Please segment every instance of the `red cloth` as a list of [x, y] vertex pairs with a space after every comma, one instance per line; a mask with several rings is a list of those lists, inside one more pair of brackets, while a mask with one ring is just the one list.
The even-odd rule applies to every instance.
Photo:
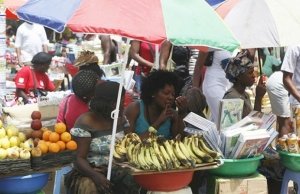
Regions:
[[67, 71], [72, 77], [76, 76], [74, 75], [77, 74], [79, 70], [80, 69], [72, 64], [67, 64], [69, 63], [65, 64], [65, 66], [67, 70]]
[[[66, 124], [67, 126], [67, 130], [70, 131], [71, 127], [72, 129], [77, 119], [80, 115], [89, 111], [88, 104], [83, 101], [74, 94], [70, 94], [69, 96], [65, 97], [59, 105], [59, 110], [57, 118], [57, 122], [62, 122]], [[67, 106], [66, 104], [67, 101]], [[65, 110], [66, 107], [66, 112]]]
[[34, 89], [34, 81], [33, 74], [31, 73], [35, 73], [36, 79], [36, 88], [48, 91], [53, 91], [55, 90], [55, 86], [54, 85], [50, 80], [47, 74], [45, 73], [39, 72], [32, 70], [29, 66], [25, 66], [17, 73], [14, 80], [16, 85], [16, 88], [24, 89], [27, 94], [29, 94], [30, 91]]
[[[153, 44], [148, 43], [144, 42], [140, 42], [139, 55], [146, 60], [153, 63], [154, 62], [155, 54], [155, 45]], [[151, 67], [142, 64], [138, 64], [138, 65], [135, 70], [135, 74], [137, 75], [141, 75], [141, 73], [145, 73], [143, 74], [148, 75], [151, 70]]]

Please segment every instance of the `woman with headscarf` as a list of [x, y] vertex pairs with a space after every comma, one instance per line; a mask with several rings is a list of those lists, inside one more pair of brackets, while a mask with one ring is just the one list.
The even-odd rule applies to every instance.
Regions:
[[96, 84], [100, 81], [99, 76], [94, 72], [90, 70], [83, 70], [79, 72], [78, 72], [72, 80], [72, 87], [74, 94], [71, 94], [65, 97], [59, 105], [59, 112], [57, 118], [57, 122], [62, 122], [66, 124], [68, 132], [72, 127], [73, 127], [76, 120], [80, 115], [86, 112], [88, 112], [89, 108], [88, 107], [88, 102], [90, 101], [94, 94]]
[[25, 66], [17, 73], [15, 78], [16, 90], [16, 96], [18, 97], [22, 97], [25, 104], [29, 103], [31, 98], [37, 97], [40, 95], [47, 95], [43, 92], [48, 91], [52, 91], [56, 90], [54, 85], [50, 80], [47, 74], [46, 73], [49, 69], [52, 58], [53, 57], [49, 54], [44, 52], [40, 52], [33, 56], [33, 57], [31, 62], [33, 66]]
[[81, 51], [74, 63], [74, 67], [72, 64], [72, 68], [68, 67], [67, 68], [68, 72], [72, 75], [76, 75], [77, 72], [81, 70], [89, 70], [93, 71], [98, 75], [100, 79], [105, 75], [104, 71], [100, 68], [99, 63], [98, 65], [99, 60], [95, 53], [87, 50], [83, 50], [85, 51]]
[[[67, 193], [78, 194], [100, 194], [104, 193], [108, 194], [112, 193], [117, 194], [138, 194], [139, 186], [134, 181], [132, 177], [126, 169], [120, 168], [113, 166], [111, 180], [107, 180], [107, 167], [109, 158], [113, 120], [111, 117], [111, 113], [116, 107], [119, 85], [118, 83], [109, 81], [98, 84], [95, 89], [95, 94], [90, 102], [89, 111], [81, 115], [76, 121], [74, 126], [70, 131], [78, 146], [74, 163], [74, 169], [65, 177], [65, 183], [67, 187]], [[122, 137], [124, 128], [128, 127], [128, 122], [122, 117], [123, 113], [123, 107], [121, 102], [119, 116], [120, 114], [120, 122], [118, 122], [118, 127], [116, 137]], [[123, 88], [122, 93], [122, 103], [124, 100], [125, 90]]]
[[[237, 56], [229, 60], [227, 64], [224, 69], [226, 74], [226, 78], [234, 85], [224, 94], [224, 99], [239, 98], [244, 99], [244, 104], [242, 118], [246, 116], [251, 112], [252, 108], [250, 99], [249, 95], [245, 92], [246, 88], [251, 86], [255, 83], [254, 66], [253, 62], [251, 61], [250, 56], [247, 50], [237, 53]], [[266, 92], [265, 82], [263, 84], [263, 77], [261, 76], [258, 83], [256, 87], [256, 93], [254, 105], [254, 110], [261, 111], [261, 103], [262, 99]]]

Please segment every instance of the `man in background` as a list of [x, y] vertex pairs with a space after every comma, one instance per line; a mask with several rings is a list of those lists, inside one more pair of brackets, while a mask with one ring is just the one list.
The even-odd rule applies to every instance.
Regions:
[[29, 65], [32, 63], [30, 63], [34, 55], [42, 51], [47, 53], [48, 52], [47, 45], [48, 42], [46, 34], [44, 27], [40, 25], [27, 22], [25, 22], [19, 26], [17, 30], [15, 44], [16, 51], [18, 62], [21, 67], [25, 65]]

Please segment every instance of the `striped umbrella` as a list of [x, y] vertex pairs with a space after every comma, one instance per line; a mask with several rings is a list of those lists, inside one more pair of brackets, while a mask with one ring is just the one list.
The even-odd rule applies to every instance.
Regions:
[[234, 38], [222, 20], [204, 0], [191, 0], [187, 1], [177, 0], [107, 0], [31, 0], [17, 10], [17, 14], [21, 19], [46, 26], [61, 33], [67, 25], [73, 32], [114, 34], [139, 40], [159, 44], [168, 39], [175, 45], [198, 46], [205, 46], [232, 51], [239, 46], [239, 42]]
[[[241, 44], [241, 48], [252, 48], [275, 47], [279, 47], [293, 45], [300, 45], [300, 0], [228, 0], [216, 8], [216, 10], [232, 31]], [[206, 0], [211, 4], [212, 4], [214, 0]]]

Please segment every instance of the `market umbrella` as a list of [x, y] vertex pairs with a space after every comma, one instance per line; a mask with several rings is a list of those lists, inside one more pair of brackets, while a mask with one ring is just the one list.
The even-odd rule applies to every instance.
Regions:
[[[189, 0], [189, 2], [178, 0], [108, 0], [31, 0], [16, 11], [18, 15], [22, 20], [40, 24], [62, 33], [66, 25], [74, 32], [112, 34], [119, 35], [143, 41], [159, 44], [166, 40], [170, 40], [174, 45], [205, 46], [232, 51], [237, 48], [239, 44], [225, 25], [221, 19], [207, 3], [203, 0]], [[111, 145], [114, 145], [121, 94], [122, 84], [120, 84], [119, 93], [117, 101], [116, 109], [112, 114], [114, 120]], [[107, 178], [110, 179], [112, 161], [114, 146], [111, 146]], [[126, 51], [128, 54], [128, 46]], [[124, 68], [120, 71], [123, 72]]]
[[[232, 0], [228, 0], [216, 8], [217, 13], [221, 16], [232, 31], [241, 44], [241, 48], [253, 48], [276, 47], [281, 47], [291, 45], [300, 45], [300, 10], [299, 12], [300, 4], [300, 0]], [[214, 0], [207, 0], [212, 1]]]
[[21, 6], [27, 2], [27, 0], [4, 0], [4, 2], [3, 2], [6, 9], [5, 10], [6, 18], [9, 19], [17, 20], [19, 19], [17, 15], [16, 14], [16, 10]]
[[187, 2], [180, 0], [125, 0], [121, 1], [117, 0], [42, 0], [30, 0], [23, 6], [17, 10], [17, 14], [21, 19], [40, 24], [52, 29], [58, 32], [62, 32], [66, 25], [74, 32], [114, 34], [139, 40], [159, 44], [167, 39], [176, 45], [183, 45], [198, 46], [200, 45], [232, 51], [239, 46], [239, 44], [225, 25], [222, 20], [204, 0], [190, 0]]

